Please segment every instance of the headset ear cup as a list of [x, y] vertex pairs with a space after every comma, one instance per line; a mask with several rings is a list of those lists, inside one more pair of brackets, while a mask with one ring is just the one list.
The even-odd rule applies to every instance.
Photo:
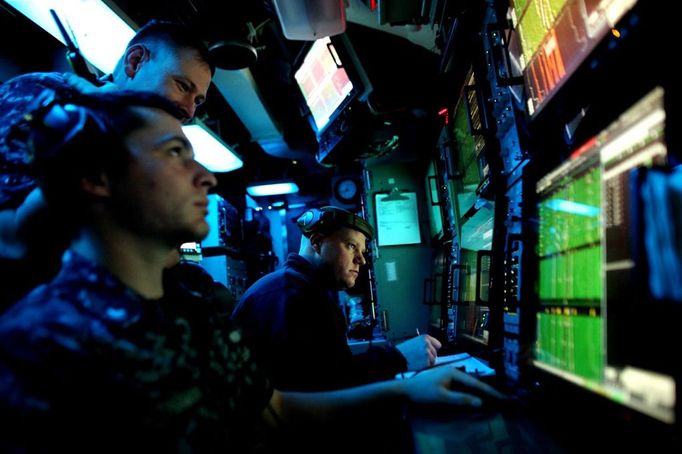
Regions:
[[300, 216], [297, 220], [297, 224], [301, 230], [304, 235], [308, 236], [314, 231], [315, 231], [323, 213], [317, 209], [309, 209]]
[[69, 111], [59, 104], [54, 104], [48, 111], [44, 112], [41, 119], [34, 122], [33, 129], [30, 136], [29, 142], [30, 146], [34, 153], [34, 158], [41, 160], [53, 158], [69, 148], [70, 144], [76, 139], [81, 132], [85, 122], [84, 115], [82, 109], [73, 109]]
[[308, 210], [302, 214], [297, 220], [297, 224], [303, 233], [308, 233], [312, 220], [313, 216], [314, 216], [312, 210]]

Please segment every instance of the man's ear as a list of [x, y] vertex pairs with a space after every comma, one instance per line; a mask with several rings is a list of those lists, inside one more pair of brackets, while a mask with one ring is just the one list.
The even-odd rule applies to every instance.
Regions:
[[83, 177], [81, 180], [81, 188], [88, 194], [97, 197], [109, 197], [111, 193], [110, 188], [109, 180], [107, 174], [101, 173], [97, 175]]
[[320, 253], [322, 241], [324, 237], [325, 236], [320, 233], [312, 233], [310, 237], [309, 238], [311, 246], [312, 246], [316, 253]]
[[135, 44], [126, 50], [124, 58], [124, 68], [126, 75], [132, 79], [144, 63], [149, 60], [150, 52], [143, 44]]

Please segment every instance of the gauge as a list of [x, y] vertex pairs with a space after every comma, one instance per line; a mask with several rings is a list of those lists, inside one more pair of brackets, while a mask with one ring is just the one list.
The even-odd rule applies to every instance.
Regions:
[[347, 203], [354, 202], [359, 194], [359, 185], [356, 179], [348, 177], [344, 177], [337, 180], [334, 189], [335, 195], [341, 202]]

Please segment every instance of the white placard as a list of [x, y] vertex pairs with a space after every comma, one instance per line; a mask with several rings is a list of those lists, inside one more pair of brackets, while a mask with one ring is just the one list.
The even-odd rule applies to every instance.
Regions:
[[379, 193], [375, 194], [375, 205], [377, 217], [378, 245], [382, 246], [412, 244], [416, 244], [421, 243], [417, 204], [416, 192], [402, 192], [398, 194], [392, 193], [391, 195], [383, 193]]

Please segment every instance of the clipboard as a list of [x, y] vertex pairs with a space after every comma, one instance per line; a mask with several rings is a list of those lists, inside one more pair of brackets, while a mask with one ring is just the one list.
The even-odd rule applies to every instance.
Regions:
[[417, 193], [408, 191], [402, 192], [396, 188], [389, 193], [375, 193], [374, 197], [376, 216], [378, 246], [404, 245], [409, 244], [417, 244], [421, 243], [417, 199]]

